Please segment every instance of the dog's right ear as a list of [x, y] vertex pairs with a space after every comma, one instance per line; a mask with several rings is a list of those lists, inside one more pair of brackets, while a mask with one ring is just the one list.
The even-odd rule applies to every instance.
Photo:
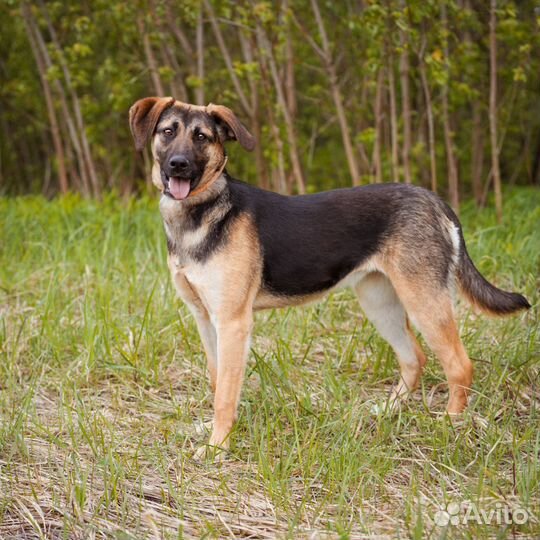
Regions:
[[131, 131], [135, 142], [136, 151], [142, 151], [150, 139], [163, 112], [174, 104], [175, 99], [171, 97], [148, 97], [139, 100], [133, 104], [129, 111], [129, 122]]

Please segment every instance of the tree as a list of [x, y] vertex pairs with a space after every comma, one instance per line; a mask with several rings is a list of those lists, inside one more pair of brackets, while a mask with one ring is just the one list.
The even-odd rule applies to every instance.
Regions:
[[497, 130], [497, 52], [496, 29], [496, 16], [497, 0], [490, 0], [489, 42], [490, 60], [490, 81], [489, 104], [489, 119], [490, 131], [491, 151], [492, 173], [494, 187], [497, 218], [498, 222], [502, 222], [502, 195], [499, 162], [499, 156]]
[[[105, 190], [116, 189], [125, 194], [145, 189], [151, 161], [148, 151], [139, 156], [133, 151], [125, 117], [132, 102], [148, 94], [165, 94], [190, 103], [220, 102], [232, 108], [259, 141], [253, 156], [231, 145], [231, 168], [240, 177], [283, 193], [300, 193], [369, 182], [401, 181], [417, 183], [445, 195], [457, 211], [461, 197], [472, 195], [481, 204], [493, 193], [500, 217], [505, 184], [540, 183], [540, 104], [537, 94], [540, 77], [540, 38], [533, 0], [490, 0], [487, 10], [482, 3], [470, 0], [375, 0], [355, 2], [240, 0], [124, 0], [72, 2], [0, 2], [3, 25], [0, 37], [0, 189], [7, 194], [41, 191], [49, 196], [71, 190], [97, 197]], [[21, 175], [32, 181], [19, 182]]]

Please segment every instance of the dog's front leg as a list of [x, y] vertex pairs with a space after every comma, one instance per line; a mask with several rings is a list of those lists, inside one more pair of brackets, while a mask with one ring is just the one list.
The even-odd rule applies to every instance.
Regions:
[[215, 393], [217, 380], [217, 339], [215, 329], [205, 309], [198, 309], [190, 306], [192, 312], [195, 318], [201, 340], [207, 359], [207, 365], [211, 389], [213, 393]]
[[174, 256], [169, 254], [168, 259], [168, 263], [175, 286], [179, 295], [188, 306], [196, 321], [200, 337], [206, 354], [210, 383], [212, 392], [215, 392], [217, 373], [217, 339], [216, 332], [207, 310], [196, 292], [177, 263]]
[[214, 420], [213, 431], [209, 442], [210, 446], [228, 449], [229, 443], [228, 437], [236, 419], [238, 406], [250, 344], [250, 340], [253, 321], [252, 309], [248, 309], [239, 315], [228, 320], [224, 319], [217, 322], [217, 349], [218, 353], [217, 382], [214, 400]]

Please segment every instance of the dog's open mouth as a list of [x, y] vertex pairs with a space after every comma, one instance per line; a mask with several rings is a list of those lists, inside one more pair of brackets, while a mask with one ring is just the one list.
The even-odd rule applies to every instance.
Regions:
[[177, 177], [170, 177], [169, 182], [168, 191], [173, 198], [177, 200], [181, 200], [185, 199], [189, 195], [191, 187], [190, 179], [184, 179]]
[[162, 179], [164, 187], [164, 194], [176, 200], [183, 200], [187, 198], [191, 190], [191, 181], [189, 178], [171, 177], [167, 176], [162, 170]]

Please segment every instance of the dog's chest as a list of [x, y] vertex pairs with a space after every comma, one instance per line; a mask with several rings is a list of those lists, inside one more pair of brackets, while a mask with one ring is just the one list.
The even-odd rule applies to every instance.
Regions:
[[185, 206], [172, 203], [165, 198], [161, 199], [160, 208], [167, 240], [169, 253], [175, 255], [183, 266], [194, 262], [203, 263], [213, 256], [225, 242], [227, 238], [228, 225], [234, 217], [229, 204], [214, 200], [209, 203], [192, 206]]
[[188, 266], [200, 259], [200, 255], [204, 250], [209, 230], [209, 226], [208, 222], [202, 220], [195, 225], [189, 214], [178, 205], [172, 204], [166, 199], [162, 199], [160, 203], [160, 208], [169, 252], [177, 262], [179, 266]]
[[167, 240], [168, 250], [175, 259], [178, 265], [183, 267], [191, 265], [197, 262], [200, 258], [199, 254], [203, 251], [208, 234], [208, 226], [204, 224], [194, 229], [185, 227], [182, 222], [175, 221], [169, 222], [164, 219], [164, 227]]
[[168, 263], [171, 274], [172, 280], [181, 299], [193, 309], [197, 311], [205, 311], [209, 313], [214, 313], [220, 303], [223, 291], [223, 277], [216, 265], [212, 264], [201, 264], [194, 262], [184, 264], [180, 258], [172, 254], [169, 254]]

